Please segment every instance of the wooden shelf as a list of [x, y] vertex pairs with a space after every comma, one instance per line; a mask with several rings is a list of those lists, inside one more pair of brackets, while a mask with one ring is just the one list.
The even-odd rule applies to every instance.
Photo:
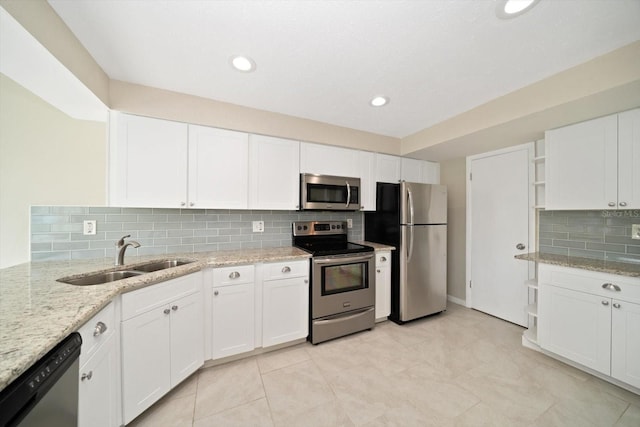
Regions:
[[545, 209], [545, 205], [534, 205], [534, 207], [533, 205], [534, 209]]
[[525, 285], [532, 289], [538, 289], [538, 283], [536, 279], [531, 279], [526, 281], [525, 280]]
[[532, 160], [532, 162], [536, 163], [541, 162], [545, 160], [546, 156], [543, 155], [543, 156], [534, 157]]
[[534, 184], [532, 185], [537, 186], [541, 186], [546, 184], [546, 182], [544, 181], [537, 181], [532, 183]]
[[537, 303], [532, 303], [534, 304], [529, 304], [526, 308], [527, 313], [532, 316], [537, 317]]

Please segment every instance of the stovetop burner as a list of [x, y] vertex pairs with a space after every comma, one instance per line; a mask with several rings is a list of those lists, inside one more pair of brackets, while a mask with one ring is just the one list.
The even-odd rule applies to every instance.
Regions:
[[347, 226], [346, 222], [340, 221], [305, 221], [305, 222], [293, 222], [293, 245], [310, 253], [315, 256], [320, 256], [335, 255], [366, 252], [372, 252], [373, 248], [364, 245], [348, 242], [347, 237]]

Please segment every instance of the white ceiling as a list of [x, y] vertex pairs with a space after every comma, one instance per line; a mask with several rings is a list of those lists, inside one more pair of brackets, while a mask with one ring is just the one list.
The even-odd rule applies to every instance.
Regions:
[[[494, 0], [354, 1], [323, 1], [77, 0], [49, 0], [50, 4], [112, 79], [165, 89], [395, 137], [405, 137], [489, 101], [640, 39], [640, 0], [542, 0], [530, 12], [511, 20], [496, 19]], [[254, 73], [240, 73], [230, 68], [229, 57], [239, 54], [249, 55], [259, 66]], [[368, 101], [379, 93], [391, 97], [390, 104], [382, 108], [369, 107]]]

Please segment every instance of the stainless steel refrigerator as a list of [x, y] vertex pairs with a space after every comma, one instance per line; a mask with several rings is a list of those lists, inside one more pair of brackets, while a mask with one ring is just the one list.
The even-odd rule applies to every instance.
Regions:
[[447, 293], [447, 191], [445, 186], [402, 182], [398, 184], [377, 183], [376, 194], [376, 212], [365, 212], [365, 240], [395, 246], [396, 250], [392, 252], [392, 266], [391, 313], [389, 318], [399, 324], [445, 310]]

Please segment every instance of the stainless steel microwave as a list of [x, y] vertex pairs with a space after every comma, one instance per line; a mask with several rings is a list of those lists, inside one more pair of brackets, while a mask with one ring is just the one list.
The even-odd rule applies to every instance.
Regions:
[[324, 175], [306, 174], [300, 174], [300, 210], [329, 210], [352, 211], [361, 210], [360, 198], [361, 194], [361, 187], [360, 178], [344, 177]]

